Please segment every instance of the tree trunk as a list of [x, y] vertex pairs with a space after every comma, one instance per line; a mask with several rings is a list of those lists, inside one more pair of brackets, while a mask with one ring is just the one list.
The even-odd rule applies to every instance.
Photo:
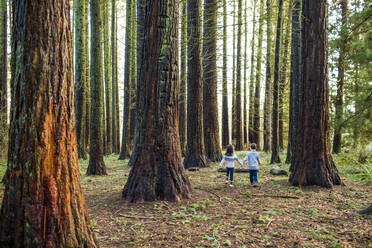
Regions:
[[208, 161], [206, 156], [204, 144], [203, 121], [202, 77], [201, 72], [200, 43], [200, 0], [189, 0], [188, 3], [188, 58], [187, 93], [187, 147], [186, 156], [184, 160], [184, 164], [185, 168], [194, 167], [204, 167], [208, 166]]
[[75, 125], [73, 73], [70, 16], [70, 8], [69, 1], [27, 1], [27, 5], [24, 1], [13, 0], [14, 12], [12, 57], [16, 60], [12, 64], [12, 75], [18, 75], [12, 78], [12, 104], [9, 153], [5, 190], [0, 215], [0, 246], [5, 248], [16, 247], [97, 247], [93, 232], [89, 224], [88, 215], [80, 183]]
[[88, 33], [89, 23], [88, 19], [89, 11], [89, 0], [84, 0], [88, 2], [84, 4], [84, 13], [85, 13], [83, 22], [84, 28], [86, 32], [84, 39], [84, 45], [86, 48], [86, 54], [87, 54], [86, 58], [87, 62], [86, 70], [86, 83], [87, 81], [86, 88], [86, 102], [85, 115], [86, 113], [85, 122], [86, 126], [85, 127], [85, 143], [86, 149], [90, 148], [90, 134], [91, 112], [91, 89], [90, 66], [89, 58], [90, 60], [89, 51], [89, 31]]
[[104, 24], [104, 52], [105, 74], [105, 78], [106, 112], [106, 133], [105, 131], [106, 137], [106, 147], [105, 154], [112, 154], [112, 106], [111, 97], [112, 93], [111, 88], [112, 84], [111, 79], [112, 72], [111, 69], [111, 55], [110, 50], [109, 21], [110, 14], [109, 9], [109, 4], [110, 0], [106, 0], [105, 4], [104, 19], [105, 23]]
[[343, 102], [344, 80], [345, 62], [345, 58], [347, 39], [348, 34], [347, 33], [347, 20], [348, 4], [348, 0], [342, 0], [340, 2], [342, 13], [342, 23], [340, 36], [339, 49], [338, 67], [337, 90], [337, 94], [335, 104], [335, 111], [336, 109], [335, 118], [335, 126], [333, 142], [333, 153], [337, 154], [341, 152], [342, 128], [341, 124], [343, 121]]
[[251, 66], [250, 77], [249, 98], [249, 119], [248, 132], [249, 142], [252, 143], [254, 139], [254, 130], [253, 126], [254, 118], [254, 71], [255, 51], [255, 35], [256, 15], [256, 8], [257, 0], [253, 0], [254, 5], [253, 8], [253, 20], [252, 24], [253, 26], [251, 45]]
[[224, 0], [223, 5], [223, 58], [222, 85], [222, 102], [223, 100], [222, 107], [222, 146], [225, 147], [229, 144], [230, 144], [229, 127], [229, 118], [228, 101], [227, 80], [227, 7], [226, 0]]
[[186, 118], [186, 95], [187, 73], [187, 0], [181, 0], [182, 13], [181, 16], [181, 68], [180, 83], [179, 106], [179, 129], [180, 139], [181, 151], [183, 156], [185, 155], [186, 147], [186, 123], [187, 125]]
[[262, 0], [260, 2], [259, 23], [258, 45], [257, 60], [256, 73], [255, 92], [254, 101], [253, 134], [253, 141], [257, 146], [257, 150], [260, 150], [260, 116], [260, 94], [261, 88], [260, 90], [261, 84], [260, 85], [261, 75], [261, 69], [262, 51], [263, 23], [264, 15], [263, 11], [264, 7], [264, 1]]
[[296, 148], [296, 145], [299, 141], [300, 134], [299, 134], [301, 126], [300, 119], [301, 121], [301, 113], [300, 111], [302, 103], [302, 95], [301, 84], [299, 83], [302, 79], [301, 56], [300, 57], [301, 47], [301, 26], [302, 20], [301, 16], [302, 6], [302, 0], [294, 0], [293, 4], [292, 13], [292, 27], [291, 50], [291, 61], [290, 84], [290, 93], [289, 126], [289, 134], [288, 138], [289, 142], [289, 146], [287, 149], [287, 157], [286, 162], [291, 164], [290, 171], [293, 171], [293, 167], [294, 163], [291, 162]]
[[130, 128], [131, 118], [135, 117], [130, 115], [133, 113], [131, 111], [131, 100], [132, 92], [131, 94], [132, 88], [132, 67], [131, 63], [133, 62], [132, 59], [133, 52], [132, 45], [132, 34], [133, 36], [132, 27], [133, 22], [132, 19], [132, 0], [128, 0], [126, 6], [126, 24], [127, 22], [126, 28], [125, 57], [124, 80], [124, 99], [123, 118], [123, 122], [122, 143], [121, 150], [119, 158], [121, 160], [128, 158], [130, 155]]
[[244, 146], [247, 146], [248, 142], [248, 132], [247, 134], [248, 129], [248, 125], [247, 106], [248, 93], [247, 90], [247, 48], [248, 40], [247, 33], [248, 35], [247, 26], [248, 21], [247, 16], [247, 1], [245, 1], [244, 18], [244, 33], [245, 37], [244, 42], [244, 91], [243, 110], [243, 140]]
[[232, 58], [233, 62], [232, 73], [232, 92], [231, 97], [232, 95], [232, 108], [231, 112], [232, 118], [231, 125], [232, 131], [231, 129], [232, 135], [231, 134], [232, 139], [232, 143], [236, 143], [236, 92], [236, 0], [231, 0], [231, 4], [233, 5], [233, 27], [232, 25], [233, 31], [233, 43], [232, 45], [233, 49], [233, 54]]
[[137, 75], [137, 56], [136, 58], [137, 50], [137, 44], [136, 40], [137, 34], [136, 11], [136, 4], [137, 0], [133, 0], [132, 2], [131, 23], [131, 50], [132, 48], [131, 55], [131, 75], [130, 80], [131, 78], [130, 95], [131, 93], [130, 100], [130, 118], [129, 133], [129, 145], [132, 150], [135, 133], [135, 125], [136, 121], [135, 120], [137, 103], [136, 102]]
[[302, 95], [301, 119], [298, 123], [302, 124], [299, 134], [299, 143], [293, 144], [296, 149], [292, 156], [293, 171], [290, 176], [290, 183], [295, 186], [316, 185], [324, 187], [330, 187], [341, 184], [341, 180], [330, 153], [329, 134], [328, 82], [327, 65], [328, 52], [327, 35], [327, 0], [312, 1], [308, 0], [303, 0], [302, 17], [303, 15], [302, 36], [302, 52], [301, 50], [303, 74], [301, 82], [300, 80]]
[[119, 153], [118, 146], [121, 146], [118, 142], [118, 137], [117, 137], [119, 126], [116, 124], [119, 122], [117, 113], [119, 109], [119, 105], [116, 97], [118, 93], [118, 69], [117, 46], [117, 13], [116, 0], [111, 0], [111, 50], [112, 82], [112, 92], [111, 101], [112, 111], [111, 115], [112, 119], [112, 153]]
[[204, 23], [203, 21], [204, 28], [203, 51], [203, 92], [204, 110], [203, 115], [204, 141], [207, 158], [214, 162], [222, 160], [222, 155], [220, 146], [219, 129], [217, 99], [217, 66], [216, 62], [217, 56], [216, 52], [217, 48], [217, 0], [204, 0]]
[[1, 145], [0, 152], [0, 157], [6, 153], [6, 149], [3, 148], [7, 146], [8, 125], [7, 118], [8, 120], [7, 107], [7, 94], [8, 80], [7, 76], [8, 72], [7, 51], [7, 0], [0, 0], [0, 59], [1, 63], [0, 68], [0, 147]]
[[263, 148], [265, 152], [271, 150], [271, 108], [272, 101], [271, 96], [272, 98], [271, 79], [271, 40], [272, 42], [271, 33], [271, 24], [272, 26], [271, 19], [271, 0], [266, 0], [266, 11], [267, 29], [267, 33], [266, 56], [266, 71], [265, 90], [264, 113], [264, 146]]
[[130, 202], [152, 201], [157, 199], [173, 201], [178, 201], [182, 198], [190, 198], [191, 186], [184, 172], [179, 141], [178, 130], [178, 27], [178, 1], [166, 0], [157, 1], [153, 0], [147, 0], [146, 4], [153, 8], [146, 8], [144, 31], [146, 35], [143, 44], [142, 66], [143, 70], [139, 80], [148, 86], [140, 93], [146, 101], [138, 103], [144, 105], [144, 114], [141, 128], [147, 135], [141, 137], [138, 148], [139, 155], [137, 156], [127, 182], [123, 191], [123, 197]]
[[242, 121], [241, 98], [241, 50], [242, 28], [242, 0], [238, 0], [238, 16], [237, 43], [236, 66], [236, 77], [235, 86], [236, 90], [235, 95], [235, 119], [236, 117], [235, 124], [235, 136], [236, 140], [235, 149], [238, 151], [243, 149], [242, 125]]
[[103, 121], [104, 111], [103, 107], [104, 97], [104, 84], [103, 80], [102, 59], [103, 52], [102, 45], [102, 30], [103, 26], [100, 0], [91, 0], [90, 4], [91, 24], [91, 97], [91, 107], [90, 140], [90, 151], [89, 164], [87, 170], [87, 175], [103, 175], [107, 174], [103, 158], [104, 154], [103, 144], [104, 146], [103, 135]]
[[280, 48], [281, 26], [281, 20], [283, 0], [279, 0], [279, 6], [277, 26], [276, 40], [275, 53], [274, 75], [273, 92], [273, 98], [272, 121], [272, 152], [271, 163], [280, 163], [279, 148], [279, 105], [278, 107], [279, 99], [279, 58]]

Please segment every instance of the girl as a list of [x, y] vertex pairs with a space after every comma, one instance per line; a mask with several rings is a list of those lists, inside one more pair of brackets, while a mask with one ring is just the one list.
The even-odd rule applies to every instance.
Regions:
[[226, 150], [226, 154], [223, 157], [221, 163], [220, 161], [220, 165], [221, 167], [224, 163], [226, 167], [226, 184], [228, 184], [229, 176], [230, 178], [230, 187], [233, 187], [233, 183], [234, 167], [234, 161], [236, 160], [241, 165], [243, 165], [236, 155], [234, 153], [234, 148], [232, 145], [228, 145]]

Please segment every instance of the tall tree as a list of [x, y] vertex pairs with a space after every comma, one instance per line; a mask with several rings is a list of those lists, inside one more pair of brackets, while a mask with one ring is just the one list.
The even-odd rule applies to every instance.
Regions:
[[126, 18], [125, 55], [124, 81], [124, 94], [123, 117], [122, 144], [119, 159], [124, 159], [130, 157], [130, 128], [131, 118], [135, 117], [130, 115], [132, 114], [131, 109], [132, 83], [131, 85], [132, 79], [132, 65], [133, 59], [132, 61], [133, 51], [132, 47], [133, 43], [132, 41], [133, 37], [132, 26], [133, 23], [132, 16], [133, 7], [132, 9], [133, 0], [128, 0], [126, 6]]
[[204, 142], [207, 157], [213, 162], [222, 160], [222, 156], [220, 144], [218, 116], [217, 95], [217, 20], [217, 0], [204, 0], [204, 19], [203, 26], [204, 24], [203, 54], [203, 92], [204, 110], [203, 114]]
[[266, 22], [267, 28], [266, 33], [267, 37], [266, 50], [266, 72], [265, 89], [264, 112], [264, 135], [263, 133], [264, 141], [264, 146], [263, 148], [265, 152], [271, 150], [271, 144], [270, 140], [271, 136], [271, 116], [270, 118], [271, 110], [271, 100], [272, 95], [271, 82], [271, 48], [272, 50], [271, 43], [272, 45], [271, 28], [272, 25], [271, 20], [271, 0], [266, 0]]
[[223, 0], [223, 60], [222, 81], [222, 146], [225, 147], [230, 143], [229, 128], [229, 119], [228, 100], [227, 79], [227, 5], [226, 0]]
[[337, 94], [335, 104], [335, 111], [336, 109], [335, 118], [335, 127], [333, 141], [333, 152], [337, 154], [341, 152], [342, 128], [341, 124], [343, 120], [343, 99], [344, 85], [345, 63], [345, 57], [348, 33], [347, 26], [348, 1], [349, 0], [342, 0], [340, 2], [342, 14], [342, 24], [340, 33], [339, 48], [338, 68], [337, 87]]
[[131, 59], [132, 61], [130, 71], [131, 69], [130, 85], [131, 83], [130, 90], [130, 114], [129, 137], [129, 143], [131, 150], [133, 146], [133, 142], [135, 134], [135, 121], [137, 102], [136, 98], [137, 78], [137, 42], [136, 38], [137, 34], [136, 9], [136, 4], [137, 0], [132, 0], [132, 4], [131, 9], [132, 7], [131, 16], [131, 50], [132, 48], [130, 60]]
[[102, 33], [103, 27], [102, 16], [102, 6], [100, 0], [91, 0], [90, 4], [91, 24], [91, 72], [90, 70], [91, 78], [91, 107], [90, 140], [90, 153], [89, 162], [87, 170], [87, 175], [103, 175], [107, 174], [103, 158], [104, 154], [103, 144], [104, 146], [103, 135], [103, 124], [104, 110], [103, 106], [104, 98], [103, 65], [103, 60]]
[[200, 6], [201, 0], [190, 0], [187, 2], [188, 30], [188, 64], [187, 87], [187, 147], [186, 156], [184, 160], [184, 164], [185, 168], [194, 167], [204, 167], [208, 166], [208, 162], [205, 151], [204, 143], [203, 120], [203, 103], [202, 96], [203, 98], [202, 82], [200, 50]]
[[243, 148], [242, 125], [242, 121], [241, 98], [241, 49], [242, 27], [242, 0], [238, 0], [238, 9], [237, 42], [236, 67], [235, 96], [235, 119], [236, 117], [235, 124], [235, 134], [236, 142], [235, 146], [236, 150], [242, 150]]
[[178, 51], [178, 0], [147, 0], [146, 4], [153, 8], [146, 8], [144, 32], [146, 38], [143, 42], [142, 67], [143, 71], [140, 75], [140, 82], [147, 86], [140, 94], [144, 96], [138, 99], [147, 99], [141, 103], [144, 107], [144, 113], [140, 128], [147, 134], [139, 139], [138, 153], [126, 185], [123, 191], [123, 197], [130, 202], [150, 201], [160, 199], [175, 201], [190, 197], [191, 187], [183, 168], [178, 132]]
[[298, 83], [301, 84], [300, 91], [303, 103], [300, 109], [301, 114], [301, 119], [294, 124], [299, 128], [299, 132], [298, 142], [292, 144], [296, 151], [292, 153], [292, 172], [290, 176], [290, 183], [295, 186], [316, 185], [324, 187], [330, 187], [341, 184], [341, 180], [334, 162], [330, 153], [329, 128], [328, 81], [327, 58], [328, 60], [327, 23], [327, 0], [303, 0], [302, 13], [303, 18], [302, 33], [302, 51], [301, 51], [303, 75]]
[[272, 120], [272, 150], [271, 163], [280, 163], [279, 148], [279, 58], [280, 50], [281, 24], [282, 8], [283, 4], [283, 0], [279, 0], [279, 4], [277, 24], [276, 40], [275, 51], [274, 74], [273, 91], [273, 97]]
[[236, 51], [236, 6], [236, 0], [232, 0], [233, 10], [233, 27], [232, 25], [233, 31], [233, 45], [232, 43], [233, 50], [233, 54], [232, 58], [233, 62], [232, 75], [232, 112], [232, 131], [232, 140], [236, 142], [236, 109], [235, 105], [236, 97]]
[[249, 142], [253, 142], [254, 138], [254, 131], [253, 127], [254, 117], [254, 76], [255, 48], [255, 37], [256, 17], [256, 8], [257, 0], [253, 0], [253, 15], [252, 30], [251, 51], [251, 67], [250, 76], [249, 97], [249, 117], [248, 134]]
[[249, 1], [245, 1], [244, 14], [244, 36], [245, 34], [244, 43], [244, 91], [243, 110], [243, 142], [245, 146], [247, 145], [248, 141], [248, 132], [247, 134], [248, 129], [247, 102], [248, 97], [247, 86], [247, 54], [248, 36], [247, 25], [248, 21], [247, 17], [247, 8], [248, 10], [247, 3]]
[[106, 147], [105, 154], [112, 154], [112, 103], [111, 99], [112, 93], [111, 86], [112, 88], [112, 74], [110, 44], [110, 7], [110, 0], [105, 0], [104, 17], [104, 57], [105, 83], [106, 115], [106, 130], [105, 134], [106, 142]]
[[[1, 63], [0, 70], [0, 146], [2, 147], [6, 147], [7, 138], [7, 132], [8, 132], [7, 128], [8, 124], [7, 121], [8, 117], [7, 112], [7, 94], [8, 80], [7, 76], [8, 72], [7, 65], [8, 67], [7, 58], [7, 0], [0, 0], [0, 59]], [[0, 147], [0, 157], [2, 155], [1, 152], [6, 152]]]
[[187, 67], [186, 69], [187, 63], [187, 0], [180, 0], [181, 8], [181, 16], [180, 20], [181, 26], [181, 62], [180, 83], [179, 106], [179, 130], [181, 150], [182, 154], [185, 155], [186, 145], [186, 95], [187, 73]]
[[256, 73], [255, 92], [254, 101], [253, 134], [253, 142], [256, 143], [258, 151], [260, 148], [260, 114], [260, 100], [261, 82], [260, 84], [261, 79], [261, 75], [262, 55], [262, 47], [263, 33], [264, 7], [264, 0], [260, 1], [259, 24], [258, 41], [257, 58]]
[[12, 3], [14, 7], [12, 57], [16, 60], [12, 64], [12, 75], [18, 75], [12, 78], [12, 105], [10, 135], [9, 152], [5, 190], [0, 215], [0, 247], [97, 247], [93, 232], [89, 224], [88, 216], [80, 182], [75, 126], [73, 73], [70, 15], [70, 6], [69, 1], [25, 1], [16, 0]]

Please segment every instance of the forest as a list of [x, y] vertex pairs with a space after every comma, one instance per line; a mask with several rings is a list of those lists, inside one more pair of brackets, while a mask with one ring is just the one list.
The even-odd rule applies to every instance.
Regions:
[[39, 0], [0, 0], [0, 248], [115, 247], [332, 247], [372, 247], [372, 0]]

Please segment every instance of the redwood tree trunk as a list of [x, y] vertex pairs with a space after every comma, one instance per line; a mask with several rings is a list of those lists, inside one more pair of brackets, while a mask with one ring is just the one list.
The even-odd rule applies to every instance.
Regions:
[[7, 75], [8, 71], [7, 68], [8, 64], [7, 59], [7, 0], [0, 0], [0, 59], [1, 63], [0, 68], [0, 147], [1, 145], [0, 152], [0, 158], [6, 151], [6, 149], [2, 149], [7, 146], [7, 138], [8, 128], [7, 117], [8, 119], [7, 110], [7, 95], [8, 79]]
[[103, 72], [102, 68], [103, 64], [102, 58], [103, 60], [102, 31], [103, 26], [100, 0], [91, 0], [90, 4], [91, 22], [91, 95], [91, 107], [90, 140], [90, 151], [89, 164], [87, 170], [87, 175], [103, 175], [107, 174], [103, 158], [104, 152], [103, 130], [104, 130], [103, 124], [104, 108], [104, 91]]
[[185, 168], [194, 167], [204, 167], [208, 166], [208, 161], [206, 156], [204, 144], [203, 121], [202, 76], [201, 71], [200, 44], [200, 15], [199, 17], [200, 0], [188, 0], [188, 58], [187, 93], [187, 147], [186, 156], [184, 160], [184, 164]]
[[109, 6], [110, 0], [105, 0], [104, 6], [104, 60], [105, 66], [104, 64], [105, 72], [105, 92], [106, 122], [106, 126], [105, 137], [106, 141], [105, 154], [112, 154], [112, 105], [111, 98], [112, 92], [111, 85], [112, 87], [111, 78], [112, 73], [111, 68], [111, 56], [110, 49], [109, 20], [110, 14], [109, 10]]
[[303, 104], [301, 110], [301, 118], [302, 128], [300, 132], [299, 142], [295, 144], [296, 150], [292, 155], [293, 171], [290, 176], [290, 183], [295, 186], [318, 185], [324, 187], [330, 187], [341, 184], [341, 180], [330, 153], [329, 130], [328, 80], [327, 67], [327, 55], [328, 51], [327, 36], [327, 0], [303, 0], [302, 17], [303, 15], [302, 42], [302, 65], [303, 71], [302, 80], [298, 83], [302, 84], [302, 93]]
[[223, 5], [223, 61], [222, 82], [222, 135], [222, 146], [225, 147], [230, 143], [229, 128], [229, 120], [228, 101], [227, 80], [227, 9], [226, 0], [224, 0]]
[[235, 130], [235, 149], [239, 151], [239, 150], [243, 150], [242, 124], [241, 95], [241, 45], [242, 31], [241, 33], [242, 27], [242, 0], [238, 0], [238, 9], [237, 42], [236, 65], [236, 78], [235, 85], [236, 91], [234, 92], [235, 94], [235, 124], [234, 122]]
[[178, 17], [178, 0], [147, 0], [146, 6], [153, 6], [146, 9], [144, 31], [146, 35], [142, 49], [142, 62], [141, 66], [143, 70], [139, 80], [149, 87], [138, 93], [144, 95], [140, 99], [147, 99], [139, 104], [144, 104], [143, 119], [140, 128], [147, 134], [139, 139], [138, 153], [123, 192], [123, 197], [130, 202], [152, 201], [158, 199], [173, 201], [178, 201], [182, 198], [189, 198], [191, 191], [190, 183], [184, 172], [181, 154], [178, 132]]
[[89, 224], [88, 216], [84, 199], [80, 185], [80, 175], [78, 167], [78, 158], [75, 127], [74, 94], [70, 22], [70, 10], [69, 1], [23, 1], [13, 0], [14, 20], [12, 30], [14, 35], [12, 54], [16, 61], [12, 65], [13, 75], [18, 75], [12, 79], [12, 106], [8, 166], [8, 170], [3, 201], [0, 214], [0, 247], [97, 247], [93, 232]]
[[277, 26], [276, 40], [275, 53], [274, 75], [273, 90], [273, 97], [272, 120], [272, 150], [271, 163], [280, 163], [279, 148], [279, 59], [280, 47], [281, 25], [281, 20], [283, 0], [279, 0], [279, 6]]
[[219, 133], [218, 113], [217, 100], [217, 56], [216, 52], [217, 48], [217, 0], [204, 0], [204, 22], [203, 57], [203, 64], [204, 68], [203, 73], [203, 92], [204, 110], [203, 115], [204, 141], [207, 158], [213, 162], [222, 160]]
[[179, 106], [179, 130], [181, 149], [182, 154], [185, 155], [186, 147], [186, 123], [187, 125], [186, 118], [186, 95], [187, 73], [187, 16], [187, 0], [181, 0], [182, 11], [181, 16], [181, 68], [180, 83]]

